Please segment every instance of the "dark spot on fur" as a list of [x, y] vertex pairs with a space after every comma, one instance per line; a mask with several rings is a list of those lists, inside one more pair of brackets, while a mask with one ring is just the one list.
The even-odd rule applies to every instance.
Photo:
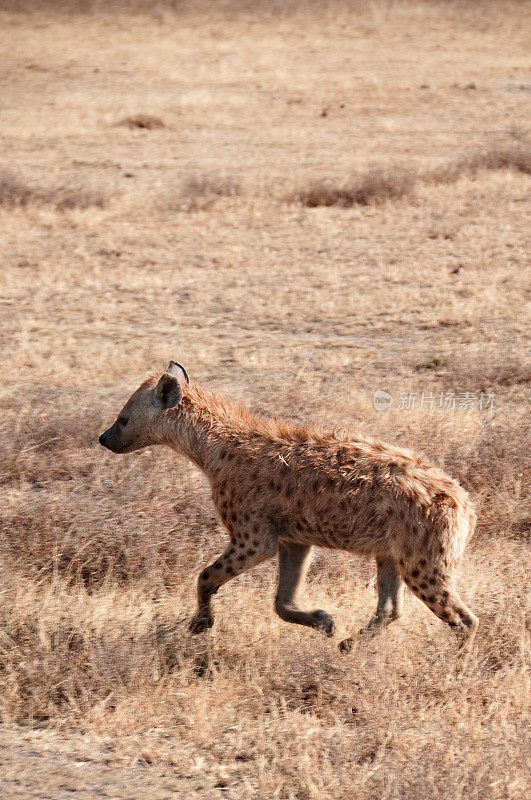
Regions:
[[426, 563], [426, 560], [424, 559], [420, 559], [419, 564], [419, 565], [421, 568], [425, 567]]
[[220, 453], [220, 459], [223, 460], [226, 458], [226, 454], [227, 455], [225, 450], [222, 450]]
[[237, 559], [239, 562], [243, 562], [245, 559], [245, 554], [240, 554]]
[[256, 554], [257, 551], [254, 549], [249, 549], [248, 551], [248, 555], [252, 556]]
[[413, 569], [411, 573], [412, 577], [416, 578], [417, 577], [419, 576], [419, 570], [417, 569]]
[[428, 598], [428, 602], [432, 603], [430, 604], [435, 604], [436, 600], [436, 596], [434, 595], [429, 595]]
[[427, 601], [427, 597], [424, 593], [420, 593], [420, 597], [423, 601]]
[[250, 518], [250, 516], [246, 511], [243, 516], [245, 522], [249, 522]]
[[229, 453], [227, 456], [227, 459], [230, 461], [232, 461], [234, 458], [235, 457], [233, 453]]
[[226, 573], [230, 575], [234, 574], [234, 570], [232, 566], [228, 565], [225, 570]]
[[200, 577], [202, 580], [206, 580], [208, 577], [210, 573], [209, 569], [207, 566], [201, 573]]
[[220, 561], [216, 561], [213, 566], [214, 569], [219, 570], [222, 568], [222, 562]]
[[449, 598], [449, 592], [445, 590], [441, 593], [442, 600], [446, 602]]
[[234, 511], [231, 516], [231, 519], [234, 523], [237, 519], [237, 515]]
[[432, 577], [430, 577], [428, 582], [429, 582], [430, 585], [435, 585], [437, 581], [436, 578]]
[[427, 583], [423, 582], [420, 583], [420, 588], [424, 590], [428, 588], [428, 587]]

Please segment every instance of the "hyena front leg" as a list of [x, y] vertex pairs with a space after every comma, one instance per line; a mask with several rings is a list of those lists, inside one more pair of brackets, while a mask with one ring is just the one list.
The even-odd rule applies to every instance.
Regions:
[[296, 595], [298, 587], [302, 584], [311, 559], [311, 547], [289, 542], [279, 542], [279, 573], [278, 590], [275, 602], [275, 610], [281, 618], [286, 621], [322, 630], [327, 636], [332, 636], [335, 628], [334, 622], [331, 616], [323, 610], [305, 611], [300, 610], [296, 603]]
[[[378, 600], [376, 612], [368, 624], [360, 630], [360, 634], [374, 634], [384, 629], [392, 622], [398, 619], [403, 612], [404, 591], [405, 587], [396, 563], [392, 557], [377, 558], [377, 580]], [[355, 642], [351, 637], [342, 641], [339, 646], [342, 652], [350, 652]]]
[[211, 597], [227, 582], [246, 571], [271, 558], [276, 554], [277, 546], [277, 537], [269, 536], [260, 541], [256, 540], [250, 543], [248, 539], [243, 538], [232, 542], [223, 554], [201, 572], [197, 583], [198, 601], [198, 610], [190, 622], [189, 629], [194, 634], [198, 634], [213, 626], [213, 617], [211, 605]]

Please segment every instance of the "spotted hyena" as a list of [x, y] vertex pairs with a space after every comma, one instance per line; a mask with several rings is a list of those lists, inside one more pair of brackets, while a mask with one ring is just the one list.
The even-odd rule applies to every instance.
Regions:
[[[236, 406], [190, 382], [184, 368], [172, 360], [166, 372], [146, 379], [128, 400], [113, 425], [98, 438], [101, 444], [116, 453], [127, 453], [150, 445], [165, 444], [192, 460], [210, 480], [214, 504], [231, 538], [224, 553], [200, 573], [198, 584], [198, 609], [189, 626], [195, 634], [213, 626], [211, 598], [224, 583], [279, 553], [279, 576], [275, 607], [282, 620], [315, 628], [330, 636], [335, 631], [332, 617], [324, 610], [304, 611], [298, 606], [296, 596], [309, 564], [312, 546], [344, 550], [376, 558], [378, 598], [377, 610], [364, 631], [377, 631], [402, 616], [404, 584], [440, 619], [457, 628], [471, 643], [479, 621], [460, 599], [454, 584], [455, 571], [477, 520], [466, 490], [424, 456], [365, 436], [342, 436], [254, 415], [241, 405]], [[342, 649], [350, 649], [351, 638], [342, 643]]]

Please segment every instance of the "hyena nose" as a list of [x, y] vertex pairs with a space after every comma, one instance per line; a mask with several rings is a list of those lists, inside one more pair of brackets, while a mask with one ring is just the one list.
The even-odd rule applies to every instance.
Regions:
[[99, 443], [103, 446], [105, 447], [106, 445], [106, 431], [99, 436]]

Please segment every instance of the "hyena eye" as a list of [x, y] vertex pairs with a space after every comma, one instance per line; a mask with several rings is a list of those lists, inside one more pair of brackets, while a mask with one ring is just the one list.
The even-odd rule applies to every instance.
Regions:
[[122, 427], [128, 426], [127, 425], [129, 421], [129, 418], [125, 416], [120, 416], [119, 418], [119, 422]]

